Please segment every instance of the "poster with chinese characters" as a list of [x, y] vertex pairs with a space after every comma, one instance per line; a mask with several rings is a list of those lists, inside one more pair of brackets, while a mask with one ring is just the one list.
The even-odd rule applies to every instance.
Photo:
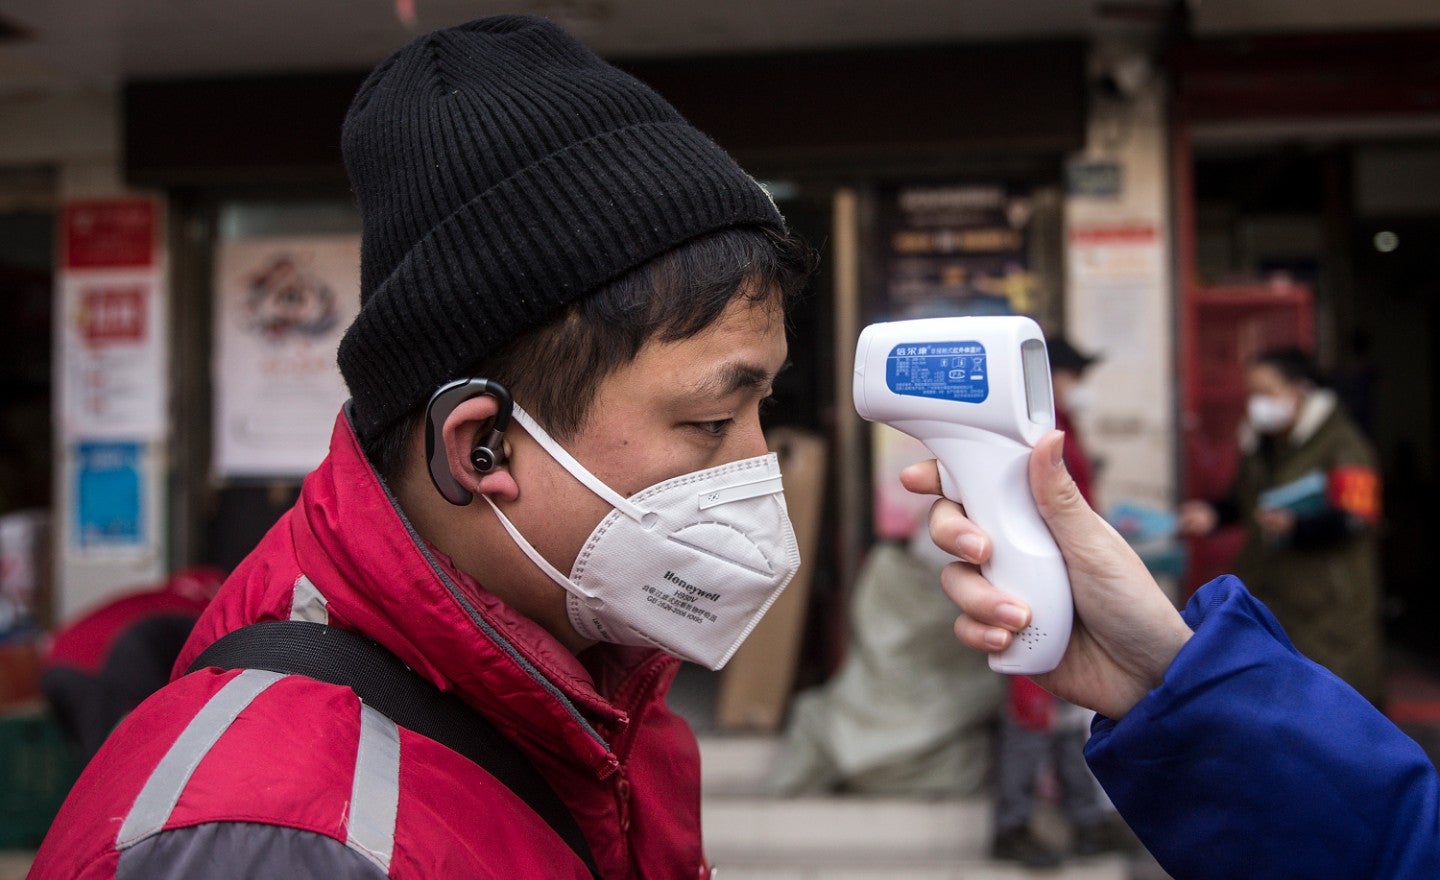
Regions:
[[64, 334], [62, 429], [67, 438], [127, 438], [157, 440], [165, 435], [168, 391], [164, 318], [158, 277], [144, 270], [67, 272], [59, 282]]
[[300, 478], [320, 463], [325, 456], [335, 419], [348, 394], [335, 360], [339, 341], [359, 310], [359, 235], [237, 239], [221, 243], [216, 256], [214, 472], [221, 477]]
[[62, 380], [61, 431], [67, 440], [96, 438], [162, 440], [167, 430], [168, 372], [162, 261], [158, 248], [158, 205], [146, 197], [69, 202], [62, 211], [60, 272], [58, 282], [62, 320]]

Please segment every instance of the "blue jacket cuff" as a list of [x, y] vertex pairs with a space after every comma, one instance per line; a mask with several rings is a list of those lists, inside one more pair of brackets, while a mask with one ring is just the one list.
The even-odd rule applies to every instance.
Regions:
[[1232, 576], [1214, 580], [1195, 594], [1183, 614], [1196, 633], [1175, 658], [1163, 681], [1119, 721], [1098, 717], [1085, 751], [1088, 763], [1122, 815], [1174, 878], [1440, 877], [1440, 783], [1426, 754], [1353, 689], [1296, 650], [1273, 615]]

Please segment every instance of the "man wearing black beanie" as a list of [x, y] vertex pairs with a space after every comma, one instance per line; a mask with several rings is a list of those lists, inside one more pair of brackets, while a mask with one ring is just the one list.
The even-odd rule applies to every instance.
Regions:
[[[762, 188], [661, 98], [542, 19], [514, 16], [480, 20], [419, 38], [376, 68], [355, 97], [343, 129], [343, 153], [362, 214], [362, 309], [338, 350], [352, 398], [338, 418], [328, 458], [307, 478], [299, 500], [227, 581], [178, 660], [175, 680], [121, 724], [83, 775], [37, 857], [31, 876], [238, 877], [708, 877], [700, 839], [698, 753], [692, 732], [664, 703], [680, 657], [719, 669], [788, 582], [799, 562], [774, 457], [767, 454], [757, 412], [786, 360], [785, 309], [805, 284], [813, 261]], [[286, 641], [314, 635], [303, 664], [235, 648], [259, 631]], [[376, 655], [407, 677], [403, 686], [370, 688], [365, 679]]]

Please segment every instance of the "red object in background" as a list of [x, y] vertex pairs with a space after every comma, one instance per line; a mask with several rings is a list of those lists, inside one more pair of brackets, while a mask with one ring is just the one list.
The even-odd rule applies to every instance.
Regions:
[[41, 653], [36, 637], [6, 641], [0, 644], [0, 711], [22, 706], [35, 700], [40, 695]]
[[1354, 465], [1334, 468], [1329, 475], [1327, 490], [1327, 500], [1332, 507], [1343, 511], [1372, 525], [1380, 522], [1381, 508], [1381, 483], [1379, 474], [1372, 468]]
[[175, 615], [198, 617], [224, 582], [225, 573], [212, 567], [198, 566], [175, 572], [159, 589], [152, 587], [118, 597], [68, 623], [57, 632], [44, 659], [46, 667], [70, 667], [93, 675], [100, 673], [117, 639], [137, 622], [154, 616]]
[[224, 581], [224, 572], [208, 567], [194, 567], [175, 573], [163, 584], [115, 598], [60, 628], [42, 659], [38, 685], [58, 724], [82, 762], [88, 762], [120, 720], [170, 681], [174, 664], [196, 622]]
[[[1313, 292], [1307, 285], [1279, 282], [1190, 288], [1183, 297], [1181, 326], [1182, 458], [1182, 497], [1204, 499], [1223, 498], [1235, 478], [1240, 458], [1237, 433], [1247, 405], [1246, 367], [1254, 356], [1270, 348], [1292, 345], [1313, 349], [1314, 329]], [[1186, 597], [1212, 578], [1226, 573], [1243, 540], [1243, 528], [1231, 527], [1204, 538], [1191, 539], [1187, 557], [1187, 570], [1181, 586]]]
[[154, 265], [156, 257], [157, 203], [149, 198], [114, 199], [74, 201], [64, 205], [61, 222], [61, 266], [66, 269], [118, 269], [147, 268]]

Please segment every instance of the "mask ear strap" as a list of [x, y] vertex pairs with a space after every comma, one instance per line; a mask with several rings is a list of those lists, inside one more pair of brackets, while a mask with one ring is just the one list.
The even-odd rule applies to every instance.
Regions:
[[481, 494], [481, 498], [489, 505], [502, 525], [520, 550], [553, 581], [568, 592], [588, 600], [595, 600], [594, 594], [583, 589], [557, 569], [537, 551], [519, 531], [488, 495]]
[[550, 455], [578, 480], [613, 507], [636, 522], [642, 522], [648, 513], [620, 495], [596, 477], [551, 437], [518, 404], [513, 406], [512, 416]]

